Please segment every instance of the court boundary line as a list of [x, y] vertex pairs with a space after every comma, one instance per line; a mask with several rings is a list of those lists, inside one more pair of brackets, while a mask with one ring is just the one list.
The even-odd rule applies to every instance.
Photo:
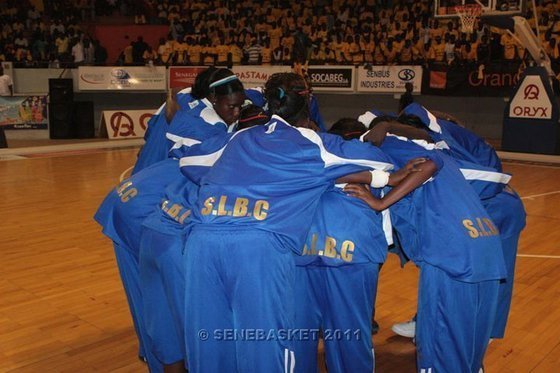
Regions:
[[136, 138], [134, 139], [106, 140], [102, 141], [95, 141], [80, 143], [50, 145], [29, 147], [0, 149], [0, 155], [4, 156], [9, 155], [15, 155], [24, 156], [39, 153], [43, 154], [44, 153], [59, 152], [83, 150], [96, 149], [113, 149], [133, 147], [138, 147], [144, 145], [144, 139], [140, 138]]
[[544, 193], [532, 195], [521, 197], [519, 197], [523, 200], [530, 199], [532, 199], [545, 196], [557, 194], [560, 194], [560, 190], [556, 191], [555, 191]]
[[553, 165], [551, 164], [549, 165], [541, 163], [535, 163], [519, 161], [502, 161], [502, 164], [505, 165], [522, 166], [526, 166], [551, 169], [556, 169], [556, 170], [560, 168], [560, 165]]
[[537, 154], [531, 153], [522, 153], [503, 151], [496, 151], [500, 159], [507, 160], [521, 161], [530, 162], [551, 163], [560, 165], [560, 156], [558, 155]]
[[549, 255], [531, 254], [518, 254], [515, 256], [519, 257], [530, 258], [550, 259], [560, 259], [560, 256], [556, 255]]

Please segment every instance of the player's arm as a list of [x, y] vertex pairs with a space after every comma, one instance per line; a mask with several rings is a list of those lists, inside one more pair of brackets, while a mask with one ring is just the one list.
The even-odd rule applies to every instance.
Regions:
[[348, 184], [343, 190], [349, 195], [360, 199], [367, 203], [371, 208], [377, 211], [385, 210], [395, 203], [420, 186], [437, 172], [437, 165], [431, 160], [427, 160], [422, 165], [422, 169], [417, 172], [411, 172], [395, 187], [381, 199], [374, 197], [370, 192], [369, 188], [363, 184]]
[[371, 143], [379, 147], [383, 142], [387, 134], [391, 133], [399, 136], [403, 136], [410, 139], [419, 139], [424, 140], [430, 143], [433, 142], [428, 133], [424, 130], [399, 123], [396, 121], [385, 121], [377, 124], [365, 134], [363, 140]]
[[[392, 186], [396, 186], [400, 184], [409, 174], [413, 172], [417, 172], [421, 171], [420, 165], [427, 161], [425, 158], [414, 158], [407, 163], [406, 166], [393, 173], [389, 173], [388, 177], [388, 181], [387, 185]], [[337, 179], [336, 182], [338, 184], [350, 183], [355, 184], [366, 184], [371, 185], [375, 174], [370, 171], [362, 171], [360, 172], [346, 175]]]

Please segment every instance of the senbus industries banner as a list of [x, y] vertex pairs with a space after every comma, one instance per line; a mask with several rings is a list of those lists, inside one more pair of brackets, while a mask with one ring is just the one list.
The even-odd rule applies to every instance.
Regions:
[[357, 92], [364, 92], [389, 93], [401, 93], [405, 91], [405, 83], [413, 83], [413, 92], [419, 93], [421, 91], [422, 79], [422, 66], [372, 66], [368, 68], [364, 67], [360, 67], [358, 71]]
[[92, 90], [96, 91], [105, 90], [154, 90], [163, 91], [167, 89], [166, 78], [166, 68], [163, 66], [138, 66], [130, 67], [126, 66], [110, 67], [86, 67], [80, 66], [78, 72], [79, 78], [78, 88], [82, 91]]

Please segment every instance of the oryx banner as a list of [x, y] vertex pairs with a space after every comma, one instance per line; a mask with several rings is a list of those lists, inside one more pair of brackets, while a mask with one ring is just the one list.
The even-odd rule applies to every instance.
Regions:
[[345, 67], [339, 66], [309, 66], [307, 72], [314, 90], [319, 91], [329, 91], [333, 92], [338, 91], [354, 91], [354, 72], [355, 68], [352, 66]]
[[48, 119], [47, 100], [46, 96], [22, 96], [0, 97], [0, 125], [5, 129], [47, 129], [48, 123]]
[[92, 90], [96, 91], [103, 90], [154, 90], [163, 91], [167, 89], [166, 78], [166, 68], [163, 66], [141, 66], [131, 67], [126, 66], [112, 67], [86, 67], [80, 66], [78, 70], [79, 80], [78, 87], [80, 91]]
[[103, 111], [103, 118], [109, 139], [138, 138], [143, 138], [147, 128], [147, 123], [156, 111], [156, 109], [151, 109], [147, 110], [133, 110], [111, 111]]
[[394, 66], [382, 66], [360, 67], [358, 71], [357, 92], [364, 92], [389, 93], [401, 93], [405, 91], [405, 83], [413, 83], [413, 92], [419, 93], [421, 91], [422, 79], [422, 66]]

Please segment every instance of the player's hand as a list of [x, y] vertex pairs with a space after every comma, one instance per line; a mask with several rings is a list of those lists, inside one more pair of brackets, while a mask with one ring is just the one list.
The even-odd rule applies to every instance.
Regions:
[[421, 164], [425, 163], [428, 160], [425, 158], [415, 158], [408, 161], [406, 165], [402, 168], [395, 172], [390, 174], [389, 179], [388, 185], [393, 186], [393, 187], [397, 185], [409, 175], [409, 173], [422, 171]]
[[380, 211], [384, 209], [382, 206], [382, 201], [371, 194], [369, 186], [362, 184], [347, 184], [343, 189], [346, 194], [353, 197], [358, 198], [368, 204], [372, 209], [376, 211]]
[[389, 132], [390, 124], [388, 121], [379, 123], [373, 128], [367, 132], [365, 138], [364, 136], [364, 141], [370, 142], [374, 145], [380, 147], [383, 142], [388, 132]]

